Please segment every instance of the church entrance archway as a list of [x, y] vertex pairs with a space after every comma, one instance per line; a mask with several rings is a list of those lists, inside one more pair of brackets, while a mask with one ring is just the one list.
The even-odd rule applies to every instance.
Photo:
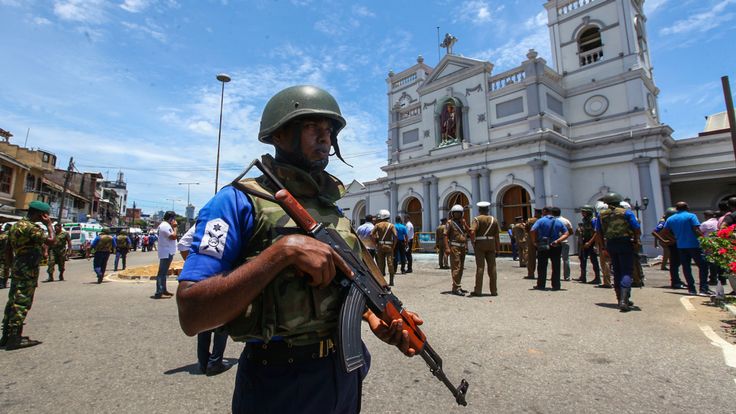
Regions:
[[508, 188], [503, 194], [501, 202], [502, 217], [502, 221], [508, 226], [515, 222], [515, 217], [522, 216], [525, 221], [532, 216], [532, 207], [531, 198], [528, 192], [523, 187], [515, 185]]
[[404, 210], [406, 215], [408, 215], [413, 225], [416, 232], [422, 231], [422, 206], [420, 200], [415, 197], [409, 197], [405, 202]]
[[468, 198], [464, 193], [460, 192], [455, 192], [450, 194], [447, 200], [446, 208], [449, 216], [452, 206], [458, 204], [464, 207], [464, 211], [463, 216], [468, 224], [470, 224], [470, 215], [469, 202]]
[[355, 209], [352, 215], [353, 221], [353, 226], [357, 228], [361, 223], [361, 220], [364, 220], [367, 213], [366, 212], [366, 206], [365, 202], [359, 202], [355, 207]]

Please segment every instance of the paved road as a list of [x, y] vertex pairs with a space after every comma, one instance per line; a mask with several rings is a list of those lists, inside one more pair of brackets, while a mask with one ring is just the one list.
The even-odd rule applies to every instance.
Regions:
[[[691, 298], [695, 311], [688, 311], [680, 301], [683, 292], [660, 288], [668, 277], [658, 270], [647, 271], [647, 288], [634, 290], [633, 299], [642, 310], [623, 314], [613, 307], [613, 291], [565, 281], [561, 292], [531, 291], [532, 281], [521, 279], [526, 272], [508, 259], [499, 259], [499, 297], [462, 298], [446, 294], [451, 285], [448, 271], [436, 269], [435, 255], [416, 255], [415, 273], [398, 277], [395, 291], [408, 307], [419, 312], [426, 320], [424, 329], [433, 347], [442, 355], [448, 376], [456, 383], [464, 376], [470, 383], [467, 408], [456, 407], [448, 391], [430, 375], [421, 358], [408, 359], [365, 332], [364, 339], [373, 356], [373, 365], [364, 385], [364, 413], [589, 413], [651, 413], [734, 412], [736, 370], [725, 365], [723, 351], [702, 333], [709, 326], [723, 337], [720, 320], [729, 318], [725, 312], [703, 305], [705, 298]], [[235, 370], [210, 378], [196, 373], [195, 339], [184, 336], [178, 327], [175, 300], [151, 300], [154, 282], [107, 281], [97, 286], [89, 261], [75, 260], [68, 262], [67, 282], [41, 284], [24, 332], [45, 342], [35, 348], [0, 353], [0, 413], [97, 412], [228, 412]], [[156, 261], [155, 253], [131, 253], [130, 265], [149, 264]], [[225, 356], [235, 361], [243, 346], [230, 341]], [[475, 262], [468, 260], [464, 288], [471, 288]]]

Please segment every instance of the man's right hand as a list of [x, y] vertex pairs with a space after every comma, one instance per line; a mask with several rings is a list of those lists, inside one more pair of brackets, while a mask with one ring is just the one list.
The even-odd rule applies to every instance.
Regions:
[[353, 278], [353, 272], [347, 264], [339, 255], [336, 251], [326, 244], [308, 236], [300, 235], [289, 235], [280, 239], [273, 245], [278, 247], [283, 253], [283, 257], [288, 260], [290, 265], [309, 276], [309, 285], [317, 287], [326, 287], [334, 278], [338, 270], [347, 276]]

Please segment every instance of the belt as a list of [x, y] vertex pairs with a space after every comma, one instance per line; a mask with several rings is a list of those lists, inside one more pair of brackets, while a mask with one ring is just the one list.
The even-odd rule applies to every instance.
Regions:
[[394, 244], [393, 243], [393, 241], [380, 241], [379, 244], [388, 245]]
[[467, 247], [466, 243], [454, 242], [450, 242], [450, 243], [452, 246], [461, 247]]
[[479, 237], [475, 237], [475, 240], [489, 240], [494, 239], [494, 237], [486, 236], [481, 236]]
[[301, 346], [297, 346], [281, 341], [266, 343], [247, 343], [244, 351], [246, 359], [250, 362], [263, 366], [274, 365], [286, 365], [305, 362], [325, 358], [336, 352], [336, 347], [332, 339], [328, 338], [313, 344]]

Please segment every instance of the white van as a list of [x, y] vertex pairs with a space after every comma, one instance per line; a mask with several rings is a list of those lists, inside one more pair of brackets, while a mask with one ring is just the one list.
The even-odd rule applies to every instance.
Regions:
[[103, 227], [97, 223], [67, 223], [63, 225], [63, 229], [69, 233], [71, 241], [73, 254], [75, 253], [81, 257], [85, 256], [87, 249], [94, 238], [102, 231]]

